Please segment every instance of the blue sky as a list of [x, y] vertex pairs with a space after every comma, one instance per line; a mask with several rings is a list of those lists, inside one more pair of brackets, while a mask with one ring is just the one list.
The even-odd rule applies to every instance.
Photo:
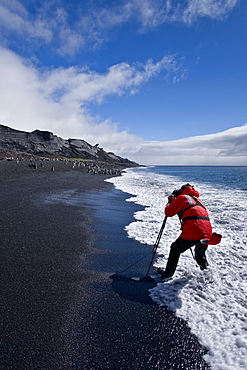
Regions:
[[144, 164], [204, 164], [247, 165], [247, 160], [247, 5], [245, 0], [136, 0], [108, 1], [104, 0], [72, 1], [0, 0], [0, 123], [21, 130], [32, 131], [36, 129], [48, 130], [61, 137], [84, 139], [93, 145], [97, 143], [106, 150]]

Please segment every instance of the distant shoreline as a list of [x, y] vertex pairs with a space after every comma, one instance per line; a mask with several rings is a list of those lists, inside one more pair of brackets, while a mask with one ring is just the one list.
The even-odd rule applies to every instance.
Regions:
[[126, 166], [104, 162], [88, 160], [72, 159], [53, 159], [29, 156], [31, 157], [20, 158], [18, 157], [1, 158], [0, 163], [0, 181], [5, 180], [17, 179], [29, 177], [30, 178], [55, 173], [59, 173], [69, 171], [79, 171], [85, 173], [90, 173], [96, 175], [102, 175], [106, 177], [119, 176]]

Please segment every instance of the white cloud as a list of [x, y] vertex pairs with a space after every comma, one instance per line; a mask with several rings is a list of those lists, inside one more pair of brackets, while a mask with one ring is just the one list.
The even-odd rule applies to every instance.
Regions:
[[103, 121], [92, 116], [87, 109], [89, 102], [100, 102], [104, 99], [114, 94], [121, 95], [125, 93], [131, 93], [151, 78], [162, 71], [176, 71], [176, 63], [173, 56], [165, 56], [161, 61], [154, 63], [150, 60], [145, 64], [139, 64], [134, 66], [124, 63], [113, 66], [103, 74], [88, 70], [74, 67], [68, 68], [61, 68], [41, 72], [28, 62], [7, 49], [0, 48], [0, 122], [13, 128], [30, 131], [37, 128], [52, 131], [56, 134], [65, 138], [71, 137], [82, 138], [93, 144], [97, 142], [107, 150], [124, 151], [125, 147], [131, 148], [136, 143], [143, 140], [125, 132], [119, 132], [116, 124], [109, 121]]
[[213, 19], [221, 19], [228, 15], [237, 4], [238, 0], [189, 0], [188, 3], [187, 8], [183, 10], [182, 16], [182, 20], [186, 23], [191, 23], [197, 19], [201, 17], [209, 17]]
[[63, 40], [60, 47], [59, 46], [57, 50], [59, 54], [64, 55], [72, 55], [72, 56], [80, 50], [85, 43], [85, 39], [79, 34], [68, 28], [64, 28], [63, 30], [62, 28], [59, 34], [61, 40]]
[[[132, 93], [137, 92], [139, 87], [152, 78], [163, 71], [173, 74], [177, 78], [183, 73], [177, 63], [174, 55], [163, 56], [161, 60], [155, 63], [150, 59], [145, 64], [137, 62], [134, 66], [127, 63], [121, 63], [111, 66], [106, 72], [101, 74], [86, 68], [71, 67], [69, 68], [58, 68], [43, 73], [39, 75], [40, 83], [40, 88], [45, 96], [51, 100], [65, 104], [72, 102], [82, 105], [88, 102], [92, 101], [100, 103], [107, 97], [114, 94], [120, 96], [127, 92]], [[39, 74], [36, 70], [35, 75]]]
[[8, 1], [8, 2], [1, 0], [0, 3], [0, 28], [6, 31], [16, 32], [17, 35], [22, 36], [26, 38], [30, 38], [34, 39], [37, 38], [42, 39], [46, 42], [49, 42], [52, 38], [52, 31], [48, 28], [45, 20], [41, 20], [40, 17], [36, 17], [36, 19], [32, 20], [30, 15], [22, 5], [19, 1]]
[[86, 21], [87, 27], [92, 28], [99, 31], [98, 32], [118, 26], [130, 21], [134, 21], [141, 26], [142, 32], [146, 29], [154, 28], [167, 22], [178, 22], [191, 23], [202, 17], [209, 17], [213, 19], [221, 19], [227, 16], [237, 4], [238, 0], [179, 0], [126, 0], [116, 6], [106, 7], [99, 8], [93, 12], [89, 13], [86, 17], [81, 19], [81, 23], [85, 23], [85, 19], [90, 19], [90, 22]]
[[[221, 18], [227, 16], [237, 4], [238, 0], [179, 0], [181, 1], [173, 0], [126, 0], [116, 6], [106, 7], [99, 8], [93, 12], [87, 15], [87, 19], [90, 18], [90, 22], [86, 22], [88, 27], [89, 23], [95, 29], [102, 30], [118, 26], [130, 21], [134, 21], [141, 26], [142, 30], [153, 28], [158, 26], [166, 22], [178, 22], [191, 23], [201, 17], [209, 17], [213, 19]], [[84, 18], [82, 18], [80, 22], [84, 23]]]

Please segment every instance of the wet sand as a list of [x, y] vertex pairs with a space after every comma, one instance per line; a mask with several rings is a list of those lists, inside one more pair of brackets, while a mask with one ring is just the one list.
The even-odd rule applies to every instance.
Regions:
[[[123, 228], [130, 221], [136, 206], [124, 201], [125, 195], [112, 188], [111, 184], [104, 182], [105, 176], [87, 173], [85, 169], [67, 169], [63, 162], [54, 172], [47, 169], [34, 169], [25, 167], [23, 171], [4, 162], [5, 169], [0, 161], [1, 216], [0, 231], [1, 238], [0, 243], [1, 254], [0, 271], [1, 276], [0, 369], [32, 369], [208, 369], [202, 358], [202, 350], [194, 337], [190, 335], [185, 323], [164, 309], [154, 305], [148, 295], [148, 289], [153, 285], [146, 283], [136, 283], [129, 279], [134, 274], [144, 274], [149, 257], [137, 265], [120, 279], [115, 273], [130, 265], [148, 251], [150, 247], [141, 245], [127, 238]], [[58, 194], [58, 198], [71, 192], [73, 196], [67, 201], [59, 201], [47, 202], [54, 194]], [[72, 200], [76, 196], [77, 202]]]

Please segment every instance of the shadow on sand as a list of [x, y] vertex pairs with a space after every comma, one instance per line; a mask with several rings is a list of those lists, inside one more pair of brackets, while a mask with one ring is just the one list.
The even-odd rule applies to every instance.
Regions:
[[110, 276], [112, 280], [111, 286], [114, 292], [115, 292], [122, 298], [133, 301], [149, 305], [155, 305], [156, 303], [150, 298], [149, 293], [149, 289], [153, 288], [158, 284], [151, 276], [145, 277], [130, 277], [125, 275], [117, 274], [117, 273]]

